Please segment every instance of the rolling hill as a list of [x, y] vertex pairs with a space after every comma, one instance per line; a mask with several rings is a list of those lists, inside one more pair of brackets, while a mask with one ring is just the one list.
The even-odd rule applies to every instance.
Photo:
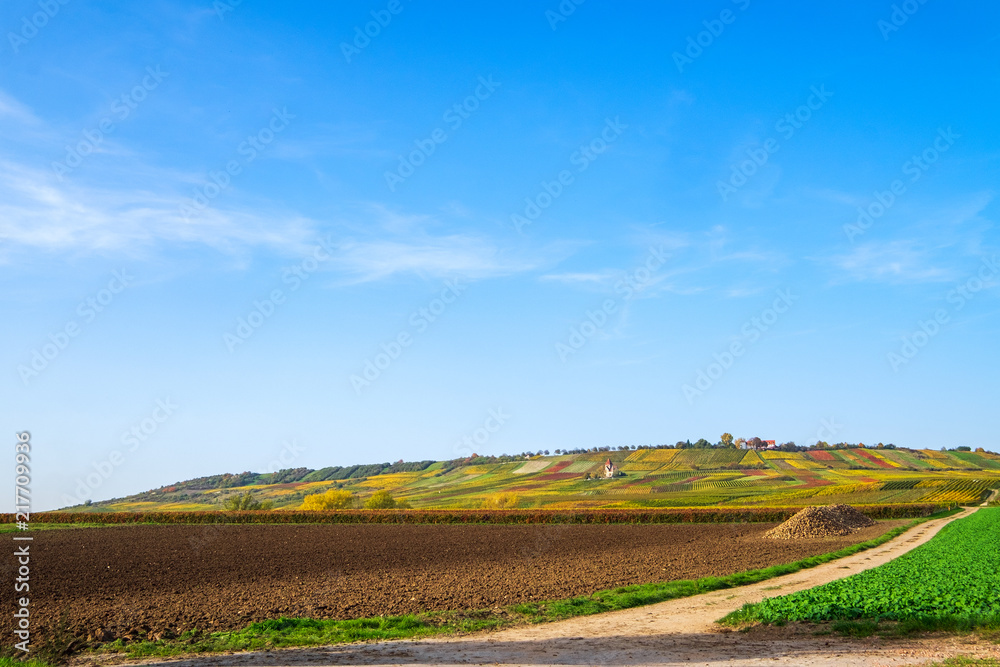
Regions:
[[[382, 489], [418, 508], [477, 508], [502, 493], [518, 507], [561, 509], [644, 507], [753, 506], [935, 502], [976, 503], [1000, 487], [1000, 455], [990, 452], [853, 448], [793, 452], [728, 449], [664, 449], [609, 450], [551, 456], [511, 457], [480, 457], [445, 462], [419, 461], [323, 468], [319, 470], [300, 468], [264, 474], [252, 473], [217, 475], [178, 483], [125, 498], [96, 502], [71, 508], [78, 511], [219, 510], [227, 497], [250, 490], [260, 500], [272, 500], [276, 509], [300, 508], [305, 496], [332, 488], [352, 491], [361, 501]], [[612, 478], [604, 478], [604, 463], [610, 458], [619, 472]]]

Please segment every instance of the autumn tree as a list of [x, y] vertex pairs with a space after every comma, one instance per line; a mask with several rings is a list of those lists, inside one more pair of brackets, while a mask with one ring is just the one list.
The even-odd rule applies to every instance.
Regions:
[[381, 490], [375, 492], [365, 503], [365, 509], [410, 509], [411, 507], [407, 501], [398, 501], [386, 490]]
[[482, 508], [487, 509], [513, 509], [517, 507], [520, 499], [516, 494], [510, 493], [499, 493], [488, 497], [482, 502]]
[[356, 497], [350, 491], [333, 489], [328, 489], [326, 492], [307, 495], [304, 499], [301, 509], [306, 510], [332, 510], [349, 509], [356, 505]]
[[722, 434], [720, 438], [720, 441], [723, 447], [729, 448], [733, 448], [735, 446], [734, 439], [733, 435], [727, 432]]
[[273, 502], [269, 500], [267, 501], [260, 501], [255, 498], [252, 492], [248, 490], [243, 494], [238, 494], [228, 497], [224, 502], [223, 506], [225, 510], [234, 511], [245, 511], [268, 510], [273, 509]]

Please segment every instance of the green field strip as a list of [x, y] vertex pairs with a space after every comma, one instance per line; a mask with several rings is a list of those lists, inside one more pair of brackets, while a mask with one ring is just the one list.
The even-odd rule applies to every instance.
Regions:
[[915, 455], [897, 450], [884, 450], [882, 453], [889, 459], [894, 461], [903, 466], [913, 468], [917, 470], [923, 470], [928, 468], [924, 461]]
[[953, 455], [968, 464], [970, 464], [977, 468], [992, 470], [1000, 470], [1000, 461], [996, 461], [976, 453], [968, 452], [954, 452]]
[[561, 472], [572, 473], [585, 473], [594, 470], [599, 467], [599, 463], [592, 461], [578, 461], [573, 463], [565, 468], [563, 468]]
[[973, 627], [1000, 623], [1000, 589], [997, 585], [997, 573], [1000, 569], [1000, 508], [985, 508], [947, 525], [928, 542], [879, 567], [811, 589], [745, 606], [723, 619], [728, 624], [807, 622], [868, 619], [876, 621], [918, 621], [950, 627]]

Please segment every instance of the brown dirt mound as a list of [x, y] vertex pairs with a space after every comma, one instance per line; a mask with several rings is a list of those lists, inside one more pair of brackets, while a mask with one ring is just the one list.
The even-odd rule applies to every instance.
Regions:
[[848, 535], [862, 528], [874, 525], [874, 521], [849, 505], [841, 504], [830, 506], [813, 506], [805, 508], [777, 527], [765, 533], [765, 537], [776, 539], [793, 539]]

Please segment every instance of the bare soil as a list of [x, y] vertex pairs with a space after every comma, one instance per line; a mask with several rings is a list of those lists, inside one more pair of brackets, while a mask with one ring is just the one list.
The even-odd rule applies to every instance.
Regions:
[[[494, 632], [416, 641], [399, 641], [186, 658], [165, 661], [154, 659], [139, 662], [147, 667], [314, 667], [321, 665], [384, 665], [433, 666], [478, 664], [487, 665], [644, 665], [663, 667], [728, 664], [734, 667], [876, 667], [922, 665], [959, 655], [999, 659], [1000, 649], [994, 638], [972, 635], [935, 635], [894, 641], [872, 637], [859, 640], [816, 634], [817, 626], [795, 624], [781, 628], [755, 628], [749, 632], [727, 631], [713, 621], [748, 602], [808, 588], [880, 565], [926, 542], [954, 517], [929, 521], [880, 547], [807, 570], [755, 584], [628, 610]], [[83, 656], [73, 661], [73, 667], [96, 664]], [[111, 659], [103, 663], [124, 662]]]
[[[238, 629], [252, 622], [280, 617], [355, 618], [433, 610], [493, 608], [513, 603], [570, 597], [622, 585], [723, 575], [797, 560], [871, 539], [904, 522], [890, 520], [843, 537], [774, 541], [761, 536], [776, 524], [584, 525], [297, 525], [137, 526], [39, 531], [34, 534], [31, 561], [32, 641], [41, 642], [65, 614], [72, 634], [102, 640], [169, 636], [196, 627], [205, 630]], [[0, 614], [0, 633], [11, 636], [14, 598], [7, 596]], [[13, 569], [4, 569], [5, 587], [13, 588]]]

